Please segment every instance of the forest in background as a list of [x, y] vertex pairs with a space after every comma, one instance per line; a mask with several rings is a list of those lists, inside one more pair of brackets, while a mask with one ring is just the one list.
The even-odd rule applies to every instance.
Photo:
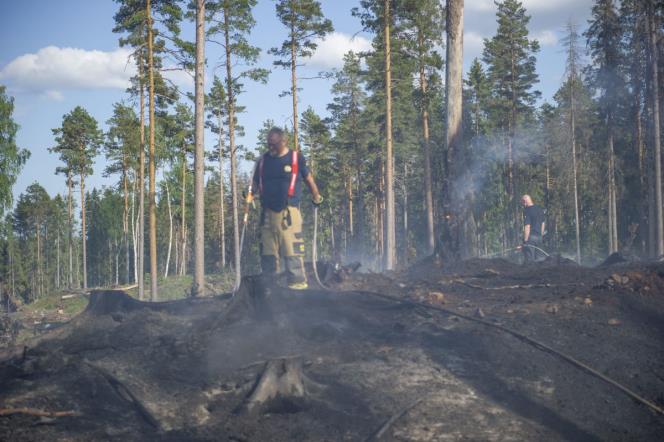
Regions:
[[[540, 44], [528, 34], [529, 13], [518, 0], [497, 1], [497, 33], [485, 41], [482, 58], [474, 60], [457, 92], [453, 73], [460, 72], [459, 25], [462, 33], [463, 2], [423, 0], [361, 0], [351, 12], [374, 38], [370, 52], [345, 55], [343, 68], [329, 73], [333, 98], [324, 117], [311, 109], [297, 109], [297, 95], [309, 93], [298, 81], [297, 67], [313, 54], [316, 39], [332, 32], [333, 24], [323, 16], [319, 3], [312, 0], [277, 0], [275, 14], [289, 32], [282, 45], [272, 48], [253, 48], [246, 37], [258, 26], [251, 15], [256, 0], [183, 1], [171, 0], [117, 0], [116, 28], [121, 45], [132, 49], [137, 71], [124, 101], [114, 104], [107, 131], [81, 106], [63, 116], [61, 126], [53, 129], [55, 144], [49, 147], [62, 161], [53, 168], [67, 184], [68, 193], [52, 195], [36, 181], [12, 202], [12, 187], [29, 153], [17, 146], [12, 99], [0, 85], [0, 290], [4, 296], [29, 302], [63, 288], [138, 284], [140, 299], [158, 300], [159, 279], [193, 274], [193, 295], [203, 292], [202, 275], [258, 272], [257, 211], [252, 208], [242, 255], [238, 249], [245, 192], [252, 163], [265, 148], [265, 135], [274, 122], [266, 120], [252, 147], [236, 144], [243, 118], [242, 93], [247, 82], [264, 81], [270, 72], [255, 67], [259, 57], [274, 57], [274, 69], [290, 69], [292, 82], [282, 87], [292, 98], [294, 120], [286, 129], [292, 147], [303, 150], [326, 201], [319, 211], [319, 255], [341, 261], [361, 260], [366, 268], [385, 270], [401, 268], [434, 252], [450, 260], [505, 252], [521, 243], [520, 195], [528, 193], [547, 210], [546, 248], [590, 265], [616, 251], [653, 259], [663, 254], [660, 105], [664, 1], [596, 0], [589, 23], [561, 23], [566, 74], [551, 103], [540, 100], [536, 62]], [[196, 74], [196, 93], [184, 95], [162, 75], [166, 59]], [[95, 157], [104, 155], [109, 161], [105, 173], [117, 177], [117, 186], [98, 189], [84, 187]], [[204, 42], [222, 45], [226, 58], [212, 61], [224, 66], [223, 74], [204, 85]], [[313, 208], [306, 198], [303, 203], [307, 245], [313, 238]], [[185, 21], [196, 21], [197, 42], [182, 40], [180, 26]], [[203, 124], [215, 135], [215, 148], [203, 153]], [[460, 133], [449, 131], [463, 120]]]

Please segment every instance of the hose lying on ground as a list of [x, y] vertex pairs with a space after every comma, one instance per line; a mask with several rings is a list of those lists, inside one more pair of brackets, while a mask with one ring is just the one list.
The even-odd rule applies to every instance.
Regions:
[[475, 322], [497, 329], [513, 336], [540, 350], [556, 356], [587, 373], [617, 388], [630, 397], [640, 403], [646, 406], [660, 415], [664, 416], [664, 409], [652, 402], [642, 397], [625, 386], [603, 374], [582, 362], [566, 354], [536, 340], [520, 333], [507, 327], [438, 306], [431, 305], [416, 301], [405, 299], [401, 299], [387, 295], [368, 291], [356, 291], [358, 293], [419, 307], [427, 309], [441, 312]]
[[312, 264], [314, 276], [318, 284], [325, 290], [332, 290], [321, 282], [317, 268], [317, 241], [318, 219], [318, 207], [314, 204], [314, 228], [312, 246]]

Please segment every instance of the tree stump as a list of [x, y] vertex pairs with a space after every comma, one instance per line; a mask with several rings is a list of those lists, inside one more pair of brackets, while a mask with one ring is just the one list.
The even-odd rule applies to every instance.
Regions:
[[302, 371], [302, 361], [298, 358], [281, 358], [267, 362], [263, 371], [249, 395], [236, 411], [240, 414], [255, 413], [294, 413], [300, 411], [306, 393]]

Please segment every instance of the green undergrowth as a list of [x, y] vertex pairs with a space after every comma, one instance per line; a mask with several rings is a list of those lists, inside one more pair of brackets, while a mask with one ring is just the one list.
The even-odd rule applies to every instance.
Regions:
[[[81, 312], [87, 307], [88, 297], [81, 294], [77, 294], [69, 299], [62, 299], [63, 295], [70, 294], [65, 291], [58, 291], [21, 306], [23, 312], [32, 316], [53, 314], [57, 313], [71, 317]], [[159, 279], [158, 290], [159, 301], [168, 301], [186, 298], [190, 295], [193, 277], [189, 275], [182, 276], [171, 276]], [[220, 274], [214, 274], [206, 275], [206, 296], [214, 296], [232, 291], [234, 276], [231, 271]], [[145, 296], [149, 300], [150, 280], [146, 274], [145, 285]], [[138, 290], [136, 287], [125, 291], [132, 297], [138, 298]], [[105, 288], [96, 288], [100, 291]]]

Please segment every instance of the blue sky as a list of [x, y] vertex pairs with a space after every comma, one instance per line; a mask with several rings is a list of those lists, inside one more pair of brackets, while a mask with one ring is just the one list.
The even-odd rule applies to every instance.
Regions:
[[[105, 121], [111, 116], [113, 103], [128, 98], [124, 91], [131, 66], [127, 66], [125, 53], [118, 48], [118, 35], [112, 32], [116, 3], [110, 0], [24, 0], [20, 2], [6, 1], [0, 3], [0, 83], [8, 86], [8, 93], [15, 98], [15, 119], [21, 126], [17, 139], [20, 146], [33, 152], [15, 187], [14, 194], [18, 195], [34, 181], [40, 182], [52, 195], [67, 191], [63, 178], [54, 174], [59, 162], [56, 156], [47, 151], [54, 144], [51, 129], [60, 126], [63, 115], [78, 105], [85, 107], [106, 129]], [[542, 49], [538, 57], [539, 89], [548, 100], [558, 87], [563, 76], [564, 58], [559, 42], [563, 26], [571, 17], [584, 28], [589, 17], [592, 0], [523, 0], [524, 4], [532, 18], [530, 25], [531, 36], [539, 39]], [[319, 45], [319, 50], [300, 72], [303, 77], [340, 65], [342, 53], [350, 49], [360, 50], [368, 47], [371, 36], [361, 32], [361, 23], [349, 13], [351, 8], [358, 5], [359, 0], [322, 0], [323, 11], [333, 22], [336, 33]], [[248, 111], [239, 117], [247, 135], [239, 141], [250, 146], [256, 145], [256, 134], [263, 121], [270, 118], [283, 125], [291, 119], [290, 97], [279, 98], [279, 93], [289, 85], [289, 72], [274, 68], [267, 85], [247, 84], [247, 92], [239, 99]], [[466, 67], [474, 57], [481, 55], [483, 38], [491, 37], [496, 30], [494, 0], [466, 0], [464, 42]], [[254, 12], [257, 23], [251, 38], [253, 44], [262, 48], [261, 66], [271, 68], [272, 57], [266, 54], [267, 49], [280, 44], [287, 33], [274, 15], [274, 0], [259, 0]], [[320, 114], [326, 115], [325, 105], [330, 101], [330, 80], [311, 80], [302, 83], [299, 106], [302, 111], [311, 105]], [[89, 179], [88, 187], [114, 184], [116, 178], [103, 178], [104, 158], [100, 156], [95, 165], [95, 175]], [[185, 90], [191, 89], [191, 79], [185, 73], [172, 73], [173, 80]], [[206, 55], [211, 67], [220, 54], [215, 46], [208, 43]], [[184, 36], [193, 40], [193, 26], [184, 25]], [[216, 141], [208, 132], [205, 143], [211, 149]], [[214, 74], [209, 66], [206, 76], [209, 81]]]

